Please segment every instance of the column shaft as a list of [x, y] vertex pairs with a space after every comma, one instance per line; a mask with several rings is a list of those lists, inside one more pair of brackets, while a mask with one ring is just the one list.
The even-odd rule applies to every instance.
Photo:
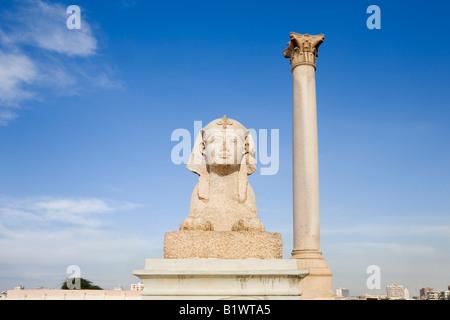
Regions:
[[291, 69], [293, 76], [293, 198], [294, 246], [292, 254], [292, 258], [296, 259], [299, 269], [305, 268], [310, 270], [310, 274], [299, 284], [303, 294], [303, 299], [333, 299], [334, 295], [332, 288], [332, 274], [325, 259], [320, 251], [319, 193], [318, 146], [315, 73], [318, 49], [324, 40], [324, 35], [299, 34], [291, 32], [288, 48], [283, 51], [284, 57], [290, 59]]
[[294, 67], [293, 72], [293, 199], [294, 231], [294, 240], [293, 257], [297, 251], [318, 251], [320, 247], [319, 193], [318, 148], [317, 125], [316, 97], [315, 76], [315, 66], [305, 64]]

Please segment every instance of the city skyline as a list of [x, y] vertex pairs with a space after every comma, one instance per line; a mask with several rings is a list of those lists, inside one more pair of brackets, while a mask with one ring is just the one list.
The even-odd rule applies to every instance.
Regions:
[[[196, 176], [170, 158], [177, 141], [170, 140], [177, 128], [188, 131], [194, 141], [196, 120], [204, 124], [226, 115], [258, 133], [267, 129], [269, 142], [275, 129], [279, 134], [278, 171], [272, 175], [260, 174], [268, 165], [258, 162], [258, 170], [248, 179], [255, 191], [259, 217], [269, 231], [282, 233], [285, 259], [290, 257], [293, 245], [292, 228], [292, 79], [289, 62], [281, 55], [292, 32], [326, 35], [320, 50], [316, 70], [319, 147], [321, 249], [333, 274], [333, 291], [343, 286], [356, 295], [385, 293], [386, 284], [398, 283], [409, 289], [411, 297], [417, 295], [421, 287], [447, 288], [450, 268], [450, 220], [448, 195], [450, 191], [449, 107], [449, 42], [444, 40], [450, 29], [446, 16], [450, 6], [446, 1], [423, 7], [422, 2], [348, 1], [344, 3], [259, 1], [215, 3], [203, 1], [166, 3], [136, 0], [84, 1], [3, 0], [0, 7], [0, 290], [8, 290], [19, 284], [31, 289], [38, 286], [57, 287], [68, 278], [67, 267], [78, 265], [82, 276], [105, 288], [139, 282], [131, 270], [143, 267], [144, 258], [162, 258], [164, 233], [177, 230], [189, 211], [190, 193], [197, 181]], [[381, 8], [381, 29], [367, 29], [367, 8], [374, 4]], [[80, 6], [81, 29], [67, 29], [68, 5]], [[380, 267], [380, 289], [367, 289], [368, 266]]]
[[[0, 300], [22, 300], [26, 299], [33, 300], [66, 300], [66, 296], [72, 300], [107, 300], [116, 299], [123, 300], [136, 299], [140, 300], [140, 296], [137, 296], [134, 292], [143, 290], [143, 283], [138, 283], [130, 284], [130, 289], [125, 289], [120, 284], [110, 289], [97, 288], [95, 289], [79, 288], [74, 290], [66, 287], [66, 289], [56, 288], [39, 287], [32, 289], [26, 288], [22, 286], [16, 286], [10, 290], [2, 291], [0, 296]], [[420, 289], [419, 295], [410, 294], [409, 290], [402, 285], [393, 283], [386, 286], [386, 294], [370, 294], [366, 293], [358, 296], [352, 295], [348, 288], [336, 288], [335, 300], [450, 300], [450, 285], [446, 286], [448, 290], [437, 290], [427, 287]], [[74, 281], [69, 279], [68, 281]]]

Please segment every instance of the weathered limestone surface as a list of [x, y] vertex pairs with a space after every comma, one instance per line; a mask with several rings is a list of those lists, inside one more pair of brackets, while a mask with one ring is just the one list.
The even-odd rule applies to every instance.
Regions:
[[283, 251], [282, 239], [280, 233], [258, 232], [213, 231], [177, 231], [165, 233], [164, 245], [164, 259], [202, 258], [237, 259], [257, 258], [262, 259], [282, 259]]

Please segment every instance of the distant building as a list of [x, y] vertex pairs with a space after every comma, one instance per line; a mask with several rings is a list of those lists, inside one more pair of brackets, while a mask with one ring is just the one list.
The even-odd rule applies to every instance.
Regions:
[[343, 288], [340, 288], [336, 289], [336, 296], [348, 298], [350, 296], [349, 291], [349, 289]]
[[115, 290], [123, 290], [123, 287], [120, 285], [116, 286], [112, 289]]
[[18, 285], [20, 286], [16, 286], [12, 289], [15, 290], [24, 290], [24, 286]]
[[19, 290], [9, 290], [0, 298], [3, 300], [141, 300], [142, 298], [140, 292], [128, 290], [62, 290], [54, 289], [56, 290], [41, 289], [27, 290], [21, 289]]
[[130, 290], [133, 291], [142, 291], [144, 287], [143, 283], [139, 283], [135, 284], [131, 284], [130, 286]]
[[387, 300], [387, 296], [383, 295], [379, 295], [365, 294], [366, 295], [359, 296], [359, 300]]
[[439, 300], [439, 292], [435, 291], [431, 291], [433, 292], [429, 292], [428, 291], [426, 300]]
[[450, 300], [450, 290], [446, 290], [448, 291], [438, 291], [428, 292], [427, 296], [427, 300]]
[[442, 291], [440, 294], [439, 299], [442, 300], [450, 300], [450, 290], [446, 290], [448, 291]]
[[420, 299], [424, 299], [423, 300], [427, 299], [427, 296], [428, 292], [432, 292], [435, 290], [432, 288], [427, 287], [425, 288], [421, 288], [420, 291]]
[[405, 288], [401, 285], [396, 284], [386, 285], [387, 293], [387, 298], [390, 299], [409, 299], [409, 292], [407, 288]]

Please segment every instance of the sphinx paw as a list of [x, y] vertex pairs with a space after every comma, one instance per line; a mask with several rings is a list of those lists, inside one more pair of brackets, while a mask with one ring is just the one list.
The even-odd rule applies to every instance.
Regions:
[[232, 231], [251, 231], [264, 232], [265, 228], [262, 222], [257, 218], [253, 218], [247, 219], [249, 218], [243, 218], [234, 223], [232, 227]]
[[180, 230], [185, 231], [199, 230], [200, 231], [212, 231], [214, 230], [212, 224], [208, 221], [207, 221], [202, 218], [197, 218], [187, 217], [180, 225]]

